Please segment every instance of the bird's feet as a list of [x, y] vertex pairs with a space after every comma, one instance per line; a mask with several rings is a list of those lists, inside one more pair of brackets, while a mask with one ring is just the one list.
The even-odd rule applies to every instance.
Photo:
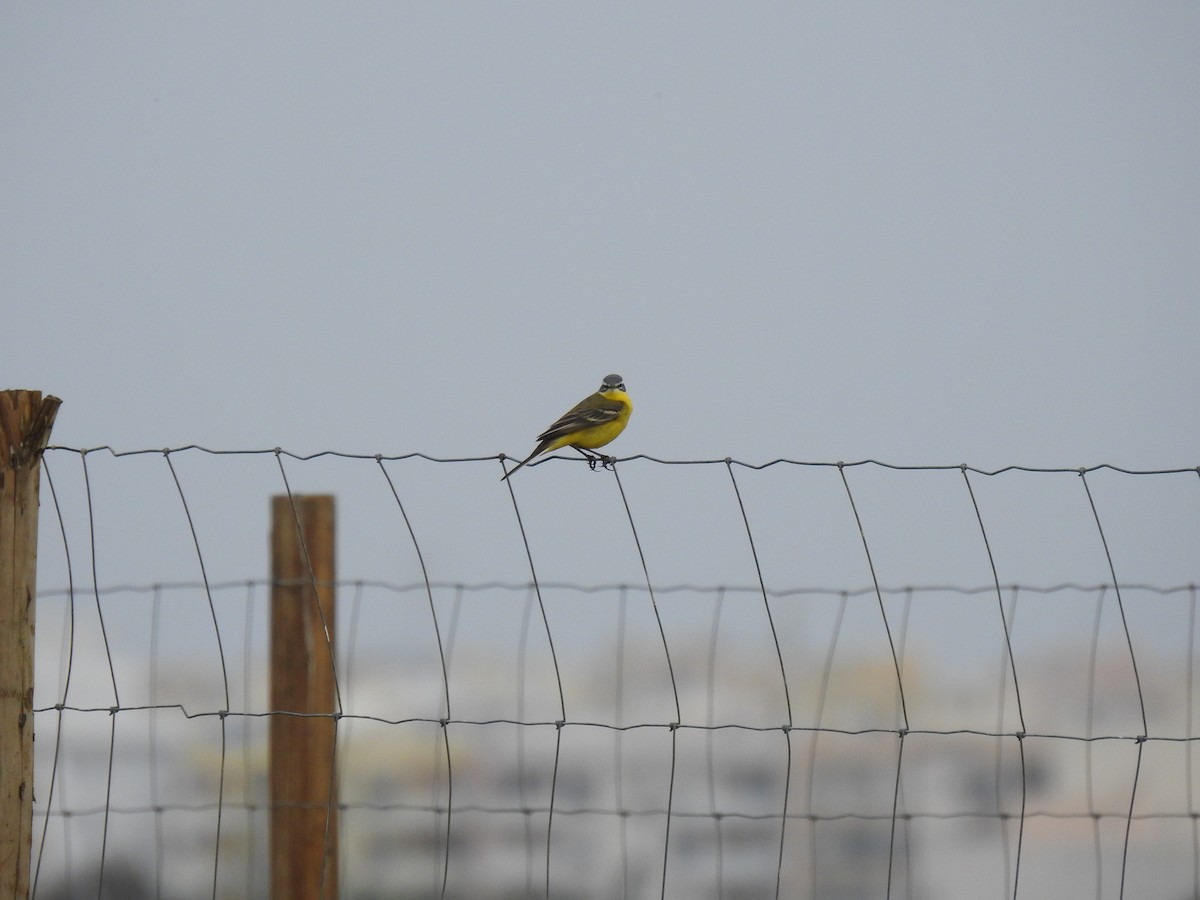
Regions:
[[616, 461], [615, 457], [587, 452], [581, 448], [577, 447], [575, 448], [587, 461], [590, 469], [594, 472], [598, 464], [603, 469], [612, 469], [615, 465]]
[[589, 468], [594, 471], [598, 465], [603, 469], [611, 470], [615, 467], [616, 459], [615, 457], [600, 454], [589, 457]]

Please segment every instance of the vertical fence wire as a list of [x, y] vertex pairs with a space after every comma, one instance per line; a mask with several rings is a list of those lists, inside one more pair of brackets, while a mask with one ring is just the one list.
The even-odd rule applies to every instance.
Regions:
[[154, 885], [156, 896], [162, 896], [165, 851], [164, 830], [164, 814], [159, 792], [159, 766], [160, 758], [158, 725], [160, 712], [159, 681], [160, 647], [163, 594], [162, 585], [155, 585], [153, 593], [151, 610], [148, 679], [150, 708], [148, 712], [148, 770], [150, 802], [154, 812], [155, 844]]
[[715, 712], [717, 655], [722, 613], [726, 593], [724, 587], [719, 587], [714, 598], [712, 621], [708, 648], [706, 688], [706, 711], [705, 724], [708, 729], [706, 743], [706, 784], [709, 803], [709, 814], [713, 820], [715, 839], [714, 865], [715, 869], [714, 875], [718, 900], [724, 900], [724, 857], [723, 820], [717, 800], [717, 775], [714, 754], [714, 734], [712, 730], [717, 722]]
[[[242, 734], [242, 802], [245, 808], [246, 838], [246, 856], [244, 893], [247, 898], [253, 896], [258, 848], [254, 823], [257, 804], [253, 790], [251, 745], [249, 724], [243, 721]], [[254, 614], [257, 604], [257, 599], [254, 582], [246, 582], [242, 605], [244, 614], [243, 625], [244, 634], [243, 645], [243, 657], [245, 669], [243, 684], [242, 708], [243, 714], [252, 709], [251, 690], [254, 680]]]
[[[1004, 737], [996, 737], [995, 741], [994, 796], [1001, 843], [1004, 873], [1003, 897], [1015, 896], [1025, 818], [1025, 809], [1027, 790], [1027, 775], [1023, 750], [1023, 742], [1017, 745], [1022, 749], [1021, 757], [1022, 795], [1020, 817], [1018, 823], [1017, 859], [1014, 865], [1009, 834], [1009, 815], [1004, 798]], [[1004, 733], [1007, 711], [1007, 699], [1010, 674], [1013, 664], [1010, 644], [1006, 644], [1000, 655], [998, 671], [997, 715], [995, 729], [998, 735]], [[1011, 587], [1009, 610], [1006, 621], [1006, 633], [1011, 634], [1011, 629], [1015, 627], [1015, 621], [1019, 591], [1016, 587]], [[1022, 715], [1021, 733], [1026, 730]], [[1005, 616], [1001, 600], [1001, 616]]]
[[105, 804], [97, 882], [97, 897], [103, 897], [112, 794], [113, 772], [115, 751], [117, 714], [121, 708], [121, 704], [115, 669], [98, 587], [99, 583], [96, 543], [95, 509], [86, 452], [82, 452], [80, 458], [83, 472], [86, 502], [93, 594], [95, 601], [100, 630], [104, 645], [109, 677], [113, 688], [113, 705], [110, 709], [110, 729], [105, 792]]
[[[64, 554], [68, 597], [66, 625], [66, 664], [56, 707], [54, 745], [49, 782], [45, 804], [45, 812], [30, 891], [31, 897], [36, 897], [42, 865], [44, 859], [51, 812], [58, 783], [64, 713], [64, 709], [68, 702], [74, 652], [75, 630], [75, 594], [74, 571], [62, 508], [54, 484], [49, 461], [43, 457], [42, 468], [50, 490], [57, 528]], [[70, 847], [69, 830], [64, 825], [64, 856], [70, 861]], [[73, 889], [68, 880], [67, 890]], [[73, 868], [67, 865], [68, 874]]]
[[1101, 827], [1102, 818], [1095, 799], [1094, 743], [1091, 739], [1095, 736], [1094, 727], [1097, 702], [1096, 693], [1096, 680], [1102, 621], [1107, 585], [1098, 592], [1093, 619], [1089, 652], [1085, 736], [1088, 740], [1084, 743], [1085, 765], [1085, 781], [1087, 809], [1091, 822], [1095, 860], [1095, 894], [1097, 898], [1102, 897], [1103, 885], [1103, 851]]
[[1132, 667], [1140, 712], [1142, 729], [1136, 741], [1137, 755], [1130, 793], [1122, 856], [1119, 897], [1124, 898], [1129, 854], [1129, 844], [1145, 743], [1149, 732], [1145, 701], [1137, 660], [1112, 556], [1085, 470], [1080, 470], [1080, 476], [1097, 529], [1112, 581], [1114, 594]]
[[[908, 808], [904, 793], [903, 782], [899, 781], [899, 773], [897, 773], [898, 781], [896, 795], [897, 807], [906, 810], [901, 816], [901, 826], [904, 838], [905, 878], [905, 896], [909, 898], [916, 896], [913, 885], [913, 867], [911, 863], [912, 849], [912, 819], [907, 813]], [[904, 602], [902, 606], [896, 641], [897, 665], [902, 673], [905, 668], [906, 653], [909, 625], [913, 602], [913, 589], [909, 587], [903, 591]], [[898, 733], [903, 727], [903, 708], [900, 701], [902, 694], [897, 692], [894, 726]]]
[[675, 719], [670, 725], [671, 749], [670, 772], [668, 782], [668, 794], [663, 841], [662, 877], [660, 887], [660, 897], [666, 898], [671, 827], [674, 800], [678, 750], [678, 730], [682, 719], [677, 682], [665, 630], [656, 600], [647, 562], [633, 517], [632, 511], [615, 463], [612, 470], [629, 524], [639, 560], [644, 574], [647, 592], [654, 614], [670, 678], [675, 714]]
[[437, 825], [437, 816], [444, 805], [446, 816], [444, 835], [444, 845], [435, 856], [435, 891], [442, 897], [449, 880], [452, 827], [451, 822], [453, 803], [453, 782], [450, 756], [449, 729], [449, 699], [448, 674], [453, 665], [455, 646], [460, 622], [464, 591], [463, 584], [456, 584], [454, 588], [453, 598], [447, 624], [444, 663], [447, 680], [444, 703], [440, 711], [442, 720], [446, 723], [440, 729], [444, 739], [435, 745], [435, 766], [440, 770], [438, 754], [446, 752], [446, 788], [444, 801], [438, 785], [434, 785], [435, 828]]
[[628, 815], [623, 788], [624, 783], [623, 750], [626, 720], [625, 709], [625, 696], [626, 692], [625, 673], [629, 587], [621, 585], [618, 595], [614, 682], [614, 720], [613, 737], [614, 805], [617, 815], [618, 839], [620, 850], [620, 879], [622, 896], [629, 896], [630, 890], [628, 823]]
[[[526, 753], [526, 729], [518, 727], [516, 731], [516, 756], [517, 774], [516, 781], [518, 809], [521, 816], [524, 835], [523, 852], [525, 867], [524, 893], [531, 898], [534, 894], [533, 883], [534, 875], [535, 849], [532, 818], [534, 814], [533, 804], [529, 800], [526, 793], [526, 783], [528, 776]], [[528, 721], [526, 701], [528, 685], [527, 672], [530, 628], [536, 596], [532, 587], [526, 593], [521, 619], [517, 650], [516, 683], [516, 722]]]
[[453, 777], [448, 727], [448, 722], [452, 717], [447, 660], [428, 571], [422, 551], [410, 518], [399, 495], [394, 482], [383, 463], [382, 456], [377, 456], [376, 461], [387, 482], [388, 487], [402, 518], [418, 561], [430, 613], [438, 655], [442, 685], [445, 714], [440, 723], [440, 727], [445, 758], [447, 791], [447, 812], [444, 838], [443, 869], [439, 897], [445, 898], [449, 875], [453, 795]]
[[214, 836], [212, 898], [216, 900], [218, 894], [222, 816], [224, 807], [224, 788], [226, 773], [227, 735], [227, 718], [230, 708], [230, 698], [229, 679], [222, 639], [204, 557], [189, 504], [171, 458], [171, 450], [164, 450], [163, 455], [180, 499], [196, 554], [215, 637], [220, 665], [224, 704], [222, 709], [218, 711], [221, 737], [220, 764], [217, 792], [216, 828]]
[[[1003, 597], [995, 560], [982, 514], [965, 464], [961, 470], [982, 539], [994, 585], [997, 607], [1003, 631], [1005, 651], [1012, 680], [1020, 730], [1016, 736], [1019, 757], [1021, 778], [1021, 801], [1018, 828], [1016, 858], [1013, 868], [1012, 881], [1013, 898], [1016, 900], [1018, 890], [1028, 788], [1028, 777], [1024, 745], [1025, 734], [1027, 730], [1015, 659], [1012, 648], [1010, 624], [1004, 610]], [[1001, 681], [1001, 691], [1005, 682]], [[1003, 705], [1000, 709], [1003, 715]]]
[[842, 634], [850, 594], [844, 590], [839, 593], [839, 600], [830, 638], [823, 661], [809, 748], [806, 770], [806, 808], [805, 815], [809, 824], [809, 853], [808, 862], [810, 897], [818, 897], [819, 874], [817, 828], [820, 817], [815, 809], [816, 766], [820, 739], [824, 731], [824, 716], [828, 698], [834, 660]]
[[786, 840], [787, 810], [789, 805], [792, 770], [792, 750], [791, 733], [794, 723], [792, 704], [785, 663], [769, 602], [762, 570], [747, 511], [732, 468], [732, 460], [726, 459], [726, 467], [733, 489], [748, 543], [778, 664], [786, 708], [787, 720], [782, 729], [785, 746], [785, 774], [783, 796], [781, 800], [780, 829], [775, 878], [775, 896], [777, 900], [781, 892]]
[[562, 730], [567, 720], [561, 673], [554, 645], [553, 636], [542, 595], [531, 548], [525, 526], [511, 481], [506, 481], [513, 510], [516, 517], [530, 572], [534, 594], [549, 647], [555, 678], [559, 703], [560, 718], [555, 724], [555, 749], [550, 788], [550, 801], [547, 816], [545, 843], [545, 896], [549, 899], [551, 892], [551, 867], [554, 812], [557, 789], [562, 740]]
[[901, 668], [870, 549], [860, 515], [843, 465], [839, 463], [838, 468], [861, 540], [887, 639], [897, 683], [903, 721], [903, 727], [898, 733], [898, 744], [893, 793], [887, 869], [887, 881], [886, 898], [891, 897], [894, 864], [897, 812], [899, 803], [902, 767], [905, 743], [910, 727]]

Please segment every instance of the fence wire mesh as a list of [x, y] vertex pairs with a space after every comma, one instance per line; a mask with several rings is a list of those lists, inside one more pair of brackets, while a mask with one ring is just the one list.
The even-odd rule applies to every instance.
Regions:
[[630, 458], [593, 473], [582, 461], [550, 459], [499, 485], [504, 460], [185, 448], [131, 452], [53, 447], [45, 453], [40, 583], [38, 607], [34, 896], [266, 896], [269, 798], [267, 788], [268, 662], [267, 498], [318, 491], [338, 496], [339, 563], [336, 686], [338, 877], [342, 896], [753, 897], [1200, 896], [1200, 809], [1195, 796], [1196, 535], [1200, 533], [1200, 470], [935, 466]]

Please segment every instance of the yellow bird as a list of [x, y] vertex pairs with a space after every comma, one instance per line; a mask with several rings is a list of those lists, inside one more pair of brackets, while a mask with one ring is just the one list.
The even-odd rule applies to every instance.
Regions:
[[530, 455], [501, 478], [506, 479], [537, 456], [567, 446], [572, 446], [589, 459], [592, 466], [603, 457], [584, 452], [607, 445], [624, 430], [631, 414], [632, 404], [620, 375], [612, 374], [606, 376], [597, 392], [584, 399], [538, 436], [538, 444]]

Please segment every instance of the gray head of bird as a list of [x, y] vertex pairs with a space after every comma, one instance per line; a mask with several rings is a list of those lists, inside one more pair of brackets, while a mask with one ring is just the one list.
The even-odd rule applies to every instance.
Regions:
[[617, 374], [610, 374], [605, 377], [599, 390], [601, 393], [612, 390], [616, 390], [624, 392], [626, 389], [621, 376]]

